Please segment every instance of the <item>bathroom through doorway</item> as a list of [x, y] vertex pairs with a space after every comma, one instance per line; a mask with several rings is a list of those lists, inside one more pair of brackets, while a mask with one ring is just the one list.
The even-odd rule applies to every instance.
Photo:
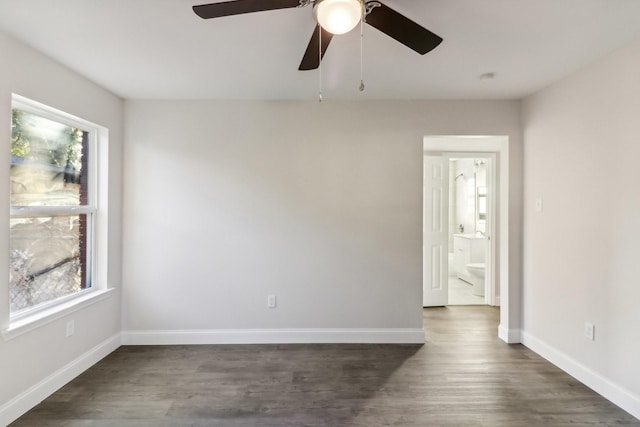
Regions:
[[491, 263], [490, 238], [492, 210], [490, 206], [494, 191], [491, 186], [492, 157], [487, 155], [477, 156], [462, 152], [459, 156], [449, 157], [448, 204], [447, 254], [448, 262], [448, 296], [447, 305], [486, 305], [489, 298], [485, 298], [489, 284], [486, 278], [486, 265]]
[[[507, 286], [508, 268], [508, 205], [508, 179], [500, 180], [500, 176], [508, 177], [508, 138], [501, 136], [431, 136], [424, 139], [423, 232], [423, 307], [473, 303], [499, 306], [503, 288]], [[453, 295], [450, 302], [449, 281], [451, 277], [453, 283], [475, 297], [469, 301], [459, 301]], [[452, 286], [452, 294], [457, 290]]]
[[[512, 297], [512, 293], [518, 294], [517, 290], [511, 290], [510, 275], [510, 156], [509, 137], [505, 135], [478, 135], [474, 136], [428, 135], [423, 138], [423, 202], [423, 306], [446, 306], [448, 302], [448, 245], [447, 226], [448, 210], [445, 216], [436, 216], [428, 217], [427, 211], [434, 212], [433, 201], [439, 200], [438, 194], [448, 198], [448, 187], [442, 187], [442, 177], [448, 181], [448, 173], [444, 175], [444, 167], [448, 168], [448, 157], [462, 157], [462, 153], [473, 156], [491, 155], [493, 167], [491, 175], [493, 179], [492, 190], [493, 197], [488, 202], [493, 212], [490, 216], [491, 230], [489, 231], [491, 246], [491, 259], [485, 269], [492, 277], [486, 279], [490, 285], [484, 298], [489, 298], [488, 305], [500, 306], [500, 322], [497, 333], [498, 337], [506, 343], [518, 342], [519, 338], [512, 331], [513, 320], [519, 313], [518, 299]], [[431, 165], [428, 158], [447, 159], [446, 163], [442, 160]], [[440, 228], [445, 234], [434, 233]], [[448, 208], [448, 199], [444, 205]], [[517, 282], [512, 285], [517, 286]]]

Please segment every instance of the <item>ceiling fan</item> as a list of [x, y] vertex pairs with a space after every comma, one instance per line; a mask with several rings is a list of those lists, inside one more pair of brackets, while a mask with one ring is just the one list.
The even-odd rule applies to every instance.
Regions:
[[193, 11], [203, 19], [207, 19], [248, 13], [313, 5], [313, 11], [315, 18], [318, 23], [300, 63], [299, 70], [310, 70], [318, 68], [321, 60], [333, 36], [339, 34], [343, 34], [351, 30], [361, 21], [370, 25], [420, 54], [424, 54], [432, 50], [442, 42], [442, 38], [380, 2], [368, 0], [233, 0], [223, 2], [199, 5], [193, 6]]

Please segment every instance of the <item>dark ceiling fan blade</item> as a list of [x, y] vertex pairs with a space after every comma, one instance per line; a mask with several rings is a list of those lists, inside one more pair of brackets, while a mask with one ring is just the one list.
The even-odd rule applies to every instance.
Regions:
[[312, 70], [318, 68], [320, 63], [319, 52], [319, 43], [320, 31], [322, 36], [321, 41], [322, 50], [321, 54], [323, 58], [329, 44], [332, 39], [333, 35], [317, 25], [310, 40], [299, 67], [299, 70]]
[[372, 8], [370, 13], [366, 17], [366, 23], [372, 26], [422, 55], [432, 50], [440, 44], [443, 40], [442, 38], [423, 27], [401, 14], [379, 2], [374, 2], [381, 5]]
[[300, 0], [236, 0], [224, 2], [198, 5], [193, 6], [193, 11], [202, 18], [206, 19], [256, 12], [297, 7], [300, 6]]

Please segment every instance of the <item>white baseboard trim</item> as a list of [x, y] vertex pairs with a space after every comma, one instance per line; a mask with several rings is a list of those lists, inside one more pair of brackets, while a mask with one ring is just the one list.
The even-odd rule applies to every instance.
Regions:
[[629, 391], [587, 367], [543, 341], [524, 331], [522, 333], [522, 344], [581, 382], [635, 417], [640, 419], [640, 396], [635, 395]]
[[122, 345], [180, 345], [203, 344], [284, 344], [307, 343], [378, 343], [401, 344], [423, 344], [425, 340], [424, 328], [390, 328], [388, 329], [256, 329], [224, 330], [131, 330], [122, 332]]
[[121, 345], [121, 334], [119, 333], [104, 341], [26, 390], [0, 407], [0, 425], [3, 426], [11, 423], [73, 379], [115, 350]]
[[499, 338], [505, 342], [510, 344], [514, 344], [521, 343], [521, 329], [509, 329], [505, 328], [501, 323], [498, 328], [498, 334]]

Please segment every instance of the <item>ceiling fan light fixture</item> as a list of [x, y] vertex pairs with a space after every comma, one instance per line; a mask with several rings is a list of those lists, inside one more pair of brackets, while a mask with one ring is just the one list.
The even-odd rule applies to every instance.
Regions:
[[361, 20], [364, 13], [364, 3], [360, 0], [316, 0], [314, 7], [314, 14], [319, 25], [327, 31], [335, 35], [345, 34], [353, 29]]

